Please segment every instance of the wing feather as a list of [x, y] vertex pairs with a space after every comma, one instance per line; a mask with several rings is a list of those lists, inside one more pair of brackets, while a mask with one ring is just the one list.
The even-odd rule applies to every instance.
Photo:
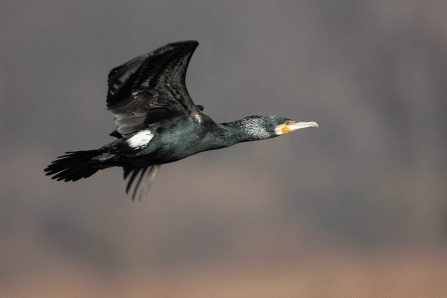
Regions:
[[141, 201], [143, 197], [147, 194], [154, 181], [157, 174], [161, 166], [159, 165], [155, 165], [153, 166], [140, 168], [124, 167], [124, 180], [130, 175], [128, 182], [127, 181], [126, 193], [129, 193], [129, 191], [132, 187], [132, 185], [139, 173], [141, 173], [133, 189], [132, 194], [132, 201], [134, 201], [138, 192], [138, 200]]
[[190, 97], [185, 84], [185, 79], [188, 65], [194, 51], [198, 45], [198, 41], [186, 41], [169, 44], [150, 53], [133, 59], [126, 63], [111, 70], [108, 79], [107, 107], [115, 116], [115, 121], [117, 125], [117, 130], [121, 135], [125, 136], [145, 128], [154, 123], [167, 119], [184, 116], [199, 115], [199, 111]]

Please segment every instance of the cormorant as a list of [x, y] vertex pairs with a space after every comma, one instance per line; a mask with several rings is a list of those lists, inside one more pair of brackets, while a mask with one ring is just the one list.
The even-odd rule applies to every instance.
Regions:
[[119, 166], [124, 168], [124, 179], [129, 178], [125, 192], [128, 193], [136, 177], [140, 174], [132, 195], [133, 201], [138, 193], [139, 201], [153, 182], [161, 164], [170, 163], [200, 152], [228, 147], [243, 142], [267, 139], [307, 127], [318, 127], [316, 122], [296, 122], [286, 118], [271, 116], [250, 116], [243, 119], [227, 123], [215, 123], [203, 110], [203, 106], [195, 105], [186, 90], [185, 79], [187, 68], [192, 55], [198, 45], [198, 41], [184, 41], [169, 44], [145, 55], [133, 59], [126, 63], [111, 70], [108, 76], [107, 108], [114, 114], [117, 129], [109, 135], [119, 138], [97, 150], [69, 152], [51, 163], [45, 170], [46, 175], [53, 175], [52, 179], [74, 181], [91, 176], [99, 170], [111, 167]]

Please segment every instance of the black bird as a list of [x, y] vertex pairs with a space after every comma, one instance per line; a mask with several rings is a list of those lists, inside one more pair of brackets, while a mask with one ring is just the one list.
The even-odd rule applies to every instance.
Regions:
[[128, 193], [136, 177], [140, 174], [131, 199], [134, 200], [138, 190], [140, 200], [153, 182], [161, 164], [170, 163], [200, 152], [228, 147], [243, 142], [267, 139], [307, 127], [318, 127], [316, 122], [296, 122], [286, 118], [271, 116], [252, 116], [228, 123], [215, 123], [203, 110], [203, 106], [195, 105], [186, 90], [185, 79], [187, 68], [192, 55], [198, 45], [198, 41], [182, 41], [184, 42], [171, 43], [148, 54], [140, 56], [111, 70], [108, 77], [107, 108], [114, 114], [117, 129], [109, 135], [119, 138], [97, 150], [69, 152], [51, 163], [45, 170], [46, 175], [53, 175], [52, 179], [74, 181], [91, 176], [99, 170], [111, 167], [119, 166], [124, 168], [124, 179], [129, 178], [126, 191]]

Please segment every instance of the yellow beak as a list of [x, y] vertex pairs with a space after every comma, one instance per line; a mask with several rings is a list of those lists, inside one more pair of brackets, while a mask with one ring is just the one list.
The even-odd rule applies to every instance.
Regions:
[[295, 131], [302, 128], [311, 127], [318, 127], [318, 124], [315, 122], [301, 122], [289, 121], [289, 124], [285, 124], [285, 123], [279, 125], [275, 127], [275, 133], [278, 135], [284, 134]]

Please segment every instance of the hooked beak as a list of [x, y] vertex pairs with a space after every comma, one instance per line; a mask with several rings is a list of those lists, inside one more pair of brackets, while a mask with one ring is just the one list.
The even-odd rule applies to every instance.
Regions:
[[286, 134], [287, 133], [295, 131], [302, 128], [313, 127], [318, 127], [318, 124], [315, 122], [301, 122], [289, 121], [289, 124], [281, 124], [275, 127], [275, 131], [276, 135]]

